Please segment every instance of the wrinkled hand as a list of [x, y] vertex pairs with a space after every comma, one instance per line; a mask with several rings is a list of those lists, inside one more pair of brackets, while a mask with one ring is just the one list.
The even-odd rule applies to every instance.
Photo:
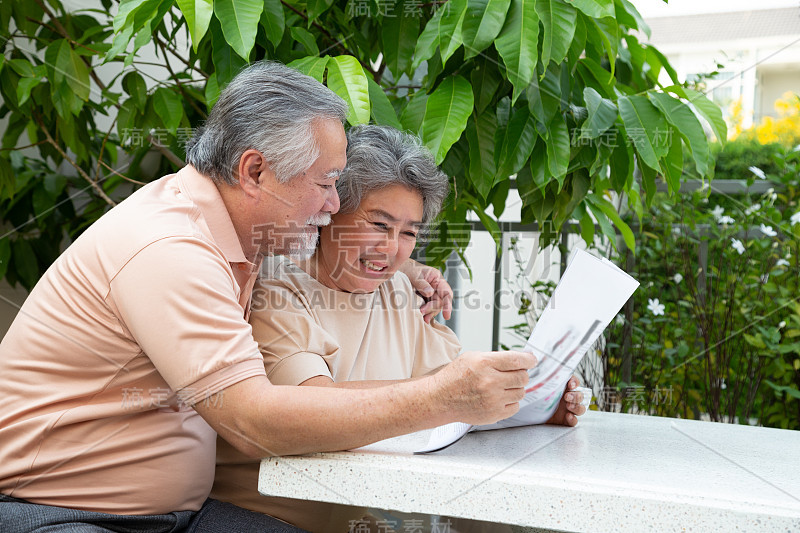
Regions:
[[526, 352], [510, 352], [466, 352], [432, 376], [434, 401], [448, 414], [452, 414], [451, 421], [459, 421], [477, 425], [492, 423], [513, 415], [519, 410], [519, 402], [524, 396], [524, 388], [529, 378], [527, 370], [537, 364], [536, 357]]
[[415, 290], [425, 298], [425, 302], [420, 309], [426, 323], [430, 323], [432, 319], [441, 312], [445, 319], [449, 319], [452, 312], [453, 293], [452, 289], [439, 270], [419, 263], [413, 260], [409, 259], [398, 269], [408, 276]]
[[549, 424], [570, 426], [574, 426], [579, 422], [577, 417], [586, 413], [586, 407], [580, 403], [583, 399], [583, 393], [579, 392], [570, 392], [580, 386], [580, 381], [576, 376], [572, 376], [568, 382], [565, 391], [560, 400], [557, 408], [552, 417], [545, 423]]

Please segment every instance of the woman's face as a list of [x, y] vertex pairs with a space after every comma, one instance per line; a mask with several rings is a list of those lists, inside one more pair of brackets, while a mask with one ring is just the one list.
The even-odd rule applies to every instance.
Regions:
[[333, 215], [331, 225], [322, 228], [317, 256], [317, 279], [329, 287], [348, 292], [373, 292], [385, 281], [392, 277], [400, 265], [409, 258], [414, 249], [423, 218], [423, 199], [419, 192], [401, 185], [392, 185], [366, 194], [358, 208], [352, 213]]

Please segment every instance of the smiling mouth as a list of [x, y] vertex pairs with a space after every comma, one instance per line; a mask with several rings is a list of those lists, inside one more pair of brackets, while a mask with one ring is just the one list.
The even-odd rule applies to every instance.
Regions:
[[376, 272], [381, 272], [386, 270], [387, 266], [382, 266], [365, 259], [360, 259], [360, 261], [368, 270]]

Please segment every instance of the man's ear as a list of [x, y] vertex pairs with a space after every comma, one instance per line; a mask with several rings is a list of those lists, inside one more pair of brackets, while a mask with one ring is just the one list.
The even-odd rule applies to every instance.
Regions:
[[258, 150], [250, 149], [244, 152], [239, 160], [238, 173], [238, 178], [239, 184], [246, 196], [255, 198], [262, 192], [261, 189], [265, 185], [264, 180], [269, 178], [271, 171], [267, 162], [263, 155]]

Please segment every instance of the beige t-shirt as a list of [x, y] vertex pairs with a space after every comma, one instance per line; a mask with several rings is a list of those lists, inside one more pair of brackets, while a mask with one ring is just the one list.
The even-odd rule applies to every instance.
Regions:
[[190, 166], [143, 187], [96, 222], [59, 257], [33, 289], [0, 346], [0, 492], [36, 503], [118, 514], [153, 514], [199, 509], [210, 492], [214, 473], [216, 433], [189, 405], [223, 401], [221, 390], [242, 380], [264, 374], [263, 361], [245, 315], [259, 266], [247, 261], [216, 186]]
[[[397, 273], [371, 294], [355, 294], [333, 290], [323, 285], [286, 258], [272, 258], [264, 261], [263, 275], [254, 288], [250, 321], [271, 383], [283, 385], [297, 385], [315, 376], [326, 376], [339, 381], [402, 379], [424, 375], [452, 361], [461, 349], [458, 339], [450, 329], [438, 323], [426, 324], [419, 309], [421, 303], [405, 274]], [[259, 463], [245, 458], [223, 440], [219, 438], [216, 474], [212, 497], [271, 515], [314, 532], [347, 530], [348, 521], [361, 516], [359, 508], [260, 496], [257, 489]]]

